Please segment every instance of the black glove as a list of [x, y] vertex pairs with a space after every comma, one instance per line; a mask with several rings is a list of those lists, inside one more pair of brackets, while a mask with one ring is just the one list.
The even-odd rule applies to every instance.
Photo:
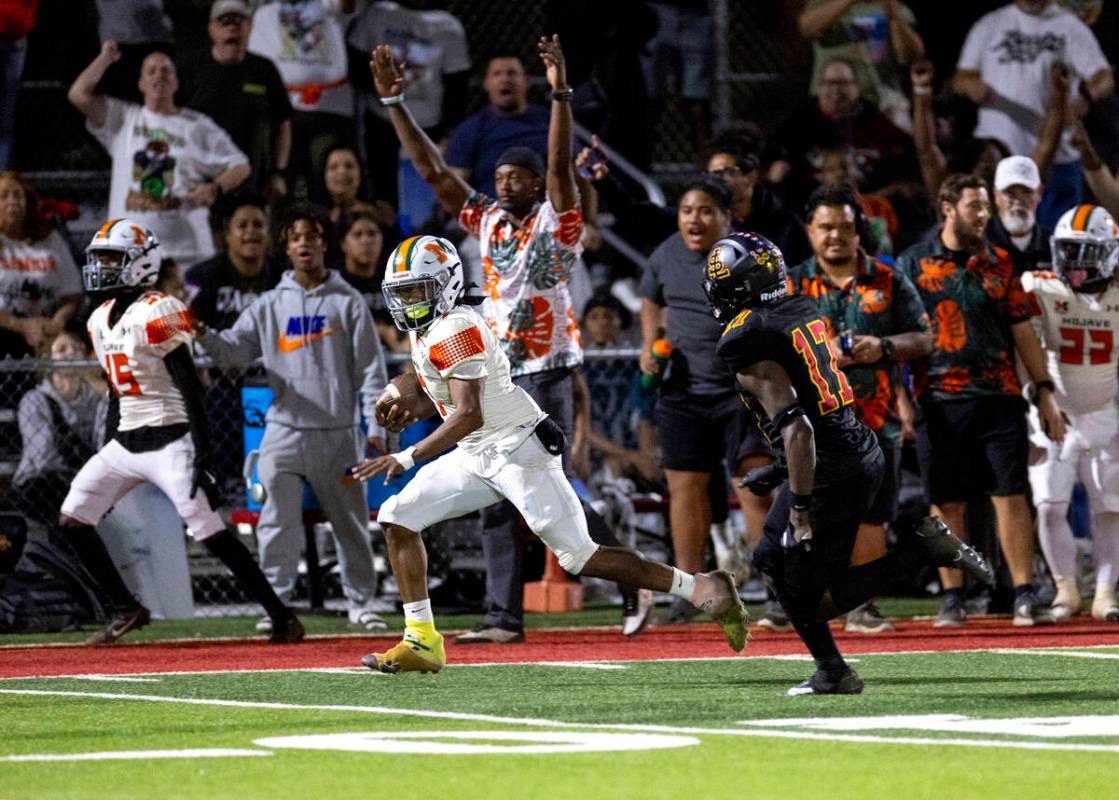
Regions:
[[787, 466], [783, 460], [779, 460], [770, 464], [750, 470], [739, 482], [739, 487], [746, 488], [756, 495], [761, 496], [767, 495], [775, 488], [781, 485], [788, 477]]
[[217, 510], [220, 505], [220, 497], [215, 474], [200, 460], [196, 460], [194, 465], [192, 483], [189, 498], [194, 499], [199, 489], [204, 492], [212, 509]]

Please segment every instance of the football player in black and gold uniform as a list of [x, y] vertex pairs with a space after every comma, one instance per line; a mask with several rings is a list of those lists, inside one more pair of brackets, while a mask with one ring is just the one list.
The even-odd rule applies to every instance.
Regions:
[[788, 692], [794, 694], [860, 693], [864, 684], [842, 658], [826, 622], [877, 594], [894, 575], [923, 563], [948, 563], [964, 568], [980, 579], [991, 582], [991, 570], [982, 557], [954, 536], [946, 526], [930, 518], [922, 522], [913, 541], [875, 561], [851, 569], [849, 562], [858, 526], [874, 498], [882, 477], [884, 458], [873, 433], [857, 420], [853, 406], [854, 394], [838, 366], [825, 323], [813, 298], [788, 295], [785, 261], [779, 249], [769, 241], [751, 233], [736, 233], [717, 242], [709, 255], [703, 286], [716, 319], [726, 325], [716, 351], [736, 376], [741, 395], [781, 457], [776, 465], [748, 474], [746, 484], [763, 492], [781, 483], [781, 490], [768, 516], [763, 538], [754, 552], [754, 565], [769, 582], [816, 662], [816, 674]]

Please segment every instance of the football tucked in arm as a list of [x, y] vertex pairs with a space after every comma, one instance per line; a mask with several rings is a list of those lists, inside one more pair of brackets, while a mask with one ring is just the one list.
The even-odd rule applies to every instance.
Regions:
[[376, 422], [390, 431], [397, 432], [418, 420], [426, 418], [436, 413], [434, 405], [423, 391], [415, 374], [409, 371], [392, 379], [389, 385], [379, 397], [376, 404]]

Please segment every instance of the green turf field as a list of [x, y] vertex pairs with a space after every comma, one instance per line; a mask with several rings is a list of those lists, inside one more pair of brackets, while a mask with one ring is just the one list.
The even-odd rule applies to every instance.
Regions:
[[[437, 676], [387, 676], [356, 670], [161, 675], [112, 681], [65, 678], [0, 680], [0, 798], [357, 798], [648, 798], [765, 798], [827, 800], [846, 798], [1107, 798], [1119, 792], [1119, 646], [1045, 651], [867, 655], [854, 657], [868, 690], [858, 697], [785, 697], [784, 690], [812, 671], [808, 662], [790, 657], [548, 666], [518, 664], [449, 667]], [[60, 754], [93, 754], [80, 761], [50, 759]], [[13, 761], [20, 754], [45, 760]]]

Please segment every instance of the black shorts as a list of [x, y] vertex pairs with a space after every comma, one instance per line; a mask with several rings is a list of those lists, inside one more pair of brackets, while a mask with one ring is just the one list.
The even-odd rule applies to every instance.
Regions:
[[[885, 459], [880, 449], [876, 448], [859, 462], [855, 462], [845, 478], [814, 487], [810, 514], [813, 533], [810, 561], [823, 574], [842, 572], [848, 568], [858, 529], [865, 520], [878, 494], [882, 482]], [[763, 541], [755, 550], [754, 565], [764, 574], [771, 575], [785, 560], [785, 553], [781, 545], [781, 538], [788, 524], [791, 505], [791, 497], [787, 481], [781, 488], [766, 518]]]
[[921, 403], [921, 418], [917, 423], [917, 452], [926, 495], [932, 504], [965, 500], [979, 492], [1000, 497], [1026, 494], [1028, 445], [1025, 401], [1019, 397], [1006, 395], [947, 401], [928, 400]]
[[663, 467], [668, 470], [702, 472], [713, 472], [720, 469], [725, 460], [729, 472], [734, 472], [738, 462], [747, 455], [762, 453], [773, 454], [768, 444], [757, 428], [754, 418], [735, 393], [715, 395], [697, 395], [684, 392], [671, 392], [661, 395], [657, 402], [655, 420], [663, 455]]
[[863, 520], [867, 524], [882, 525], [894, 522], [897, 516], [898, 504], [898, 493], [900, 484], [901, 454], [901, 448], [884, 445], [880, 440], [879, 444], [884, 456], [884, 468], [881, 484]]

